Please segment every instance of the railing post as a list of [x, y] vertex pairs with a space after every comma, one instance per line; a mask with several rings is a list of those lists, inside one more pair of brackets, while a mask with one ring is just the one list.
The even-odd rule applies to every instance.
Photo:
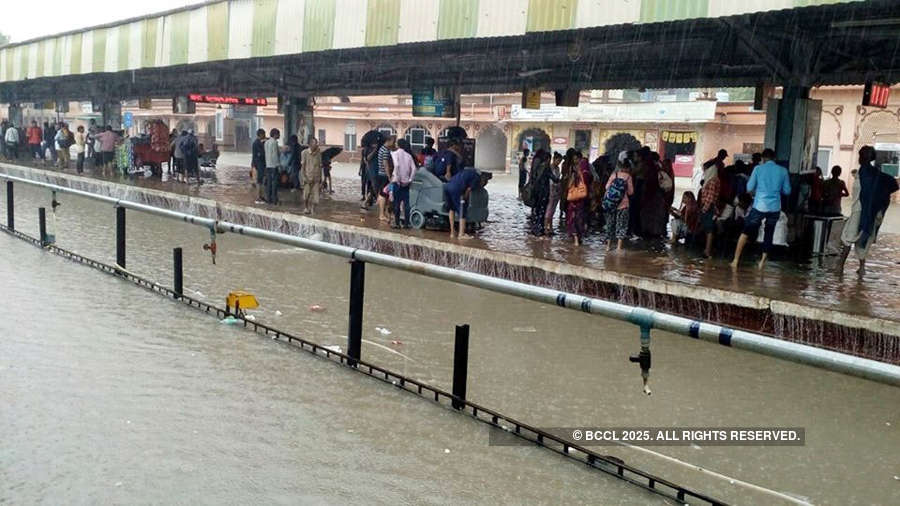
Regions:
[[39, 207], [38, 211], [39, 223], [39, 237], [41, 248], [48, 244], [47, 240], [46, 221], [46, 211], [44, 207]]
[[7, 226], [11, 231], [15, 229], [14, 224], [14, 196], [13, 181], [7, 181], [6, 187], [7, 189]]
[[174, 279], [173, 288], [177, 298], [182, 298], [183, 292], [182, 248], [178, 247], [173, 249], [173, 263]]
[[126, 268], [126, 230], [125, 207], [116, 207], [116, 261], [119, 268], [124, 269]]
[[351, 260], [349, 311], [348, 344], [347, 349], [347, 353], [350, 358], [347, 365], [356, 366], [358, 361], [361, 357], [361, 347], [364, 299], [365, 271], [365, 263], [358, 260]]
[[452, 401], [452, 407], [456, 409], [463, 409], [466, 397], [467, 375], [468, 349], [469, 343], [469, 324], [455, 327], [454, 365], [453, 370], [452, 393], [455, 398]]

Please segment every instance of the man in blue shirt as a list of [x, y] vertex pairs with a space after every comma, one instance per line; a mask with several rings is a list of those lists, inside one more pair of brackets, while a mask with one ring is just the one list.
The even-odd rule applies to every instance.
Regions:
[[[444, 200], [449, 212], [450, 234], [451, 240], [455, 236], [461, 239], [470, 239], [471, 237], [466, 234], [466, 218], [468, 203], [472, 189], [480, 184], [480, 174], [473, 168], [469, 168], [458, 172], [448, 182], [443, 185]], [[455, 226], [457, 216], [459, 219], [459, 225], [458, 234], [456, 234]]]
[[755, 194], [753, 205], [745, 221], [744, 229], [739, 239], [731, 266], [736, 269], [743, 250], [750, 236], [757, 237], [759, 227], [765, 219], [764, 231], [763, 254], [758, 266], [759, 270], [763, 268], [772, 245], [775, 227], [780, 215], [781, 207], [781, 197], [790, 195], [791, 188], [787, 169], [774, 162], [775, 152], [767, 147], [762, 154], [763, 163], [755, 167], [747, 184], [747, 191]]

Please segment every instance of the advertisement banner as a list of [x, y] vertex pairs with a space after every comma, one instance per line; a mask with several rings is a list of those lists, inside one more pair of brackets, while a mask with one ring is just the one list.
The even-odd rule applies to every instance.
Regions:
[[448, 87], [437, 87], [433, 88], [412, 89], [412, 115], [418, 117], [431, 117], [456, 118], [457, 95]]

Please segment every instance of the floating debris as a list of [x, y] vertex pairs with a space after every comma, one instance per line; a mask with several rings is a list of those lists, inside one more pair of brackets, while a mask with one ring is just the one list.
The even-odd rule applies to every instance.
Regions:
[[309, 311], [314, 312], [323, 312], [326, 310], [323, 306], [316, 304], [314, 304], [309, 306]]
[[392, 340], [391, 343], [393, 345], [403, 345], [403, 343], [401, 341], [397, 340]]
[[279, 310], [276, 310], [275, 312], [276, 316], [280, 316], [284, 314]]
[[538, 330], [534, 327], [515, 327], [514, 326], [513, 331], [519, 333], [534, 333]]
[[342, 353], [342, 349], [340, 345], [326, 345], [322, 347], [330, 351], [338, 353]]
[[220, 321], [221, 324], [232, 325], [237, 324], [241, 321], [233, 316], [229, 315], [224, 318]]
[[374, 329], [383, 335], [389, 335], [393, 333], [389, 330], [390, 329], [380, 327], [376, 327], [376, 329]]

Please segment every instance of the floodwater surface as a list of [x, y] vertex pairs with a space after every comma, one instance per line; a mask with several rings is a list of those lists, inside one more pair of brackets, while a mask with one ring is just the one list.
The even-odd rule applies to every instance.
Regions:
[[[0, 501], [12, 503], [125, 503], [142, 502], [243, 503], [545, 503], [643, 504], [664, 501], [643, 490], [533, 446], [489, 447], [487, 425], [241, 328], [222, 325], [215, 318], [0, 234], [0, 277], [11, 316], [0, 320]], [[734, 504], [781, 504], [800, 500], [818, 504], [899, 504], [900, 494], [896, 451], [900, 446], [900, 389], [661, 332], [653, 332], [652, 397], [641, 394], [639, 369], [626, 358], [639, 350], [638, 329], [629, 324], [369, 265], [366, 281], [363, 358], [447, 390], [451, 383], [454, 324], [471, 324], [468, 397], [473, 401], [538, 427], [607, 426], [790, 426], [806, 428], [805, 447], [653, 447], [653, 453], [618, 446], [600, 449], [642, 469]], [[185, 289], [191, 296], [220, 305], [230, 289], [256, 293], [262, 307], [249, 313], [258, 320], [324, 345], [346, 345], [349, 266], [344, 260], [228, 234], [219, 237], [217, 264], [200, 246], [210, 238], [205, 229], [128, 211], [127, 268], [171, 287], [171, 248], [184, 247]], [[115, 256], [115, 211], [111, 206], [61, 194], [62, 205], [48, 223], [60, 246], [112, 264]], [[49, 206], [49, 192], [16, 185], [16, 228], [36, 236], [38, 205]], [[725, 479], [691, 469], [687, 463], [723, 474]]]

